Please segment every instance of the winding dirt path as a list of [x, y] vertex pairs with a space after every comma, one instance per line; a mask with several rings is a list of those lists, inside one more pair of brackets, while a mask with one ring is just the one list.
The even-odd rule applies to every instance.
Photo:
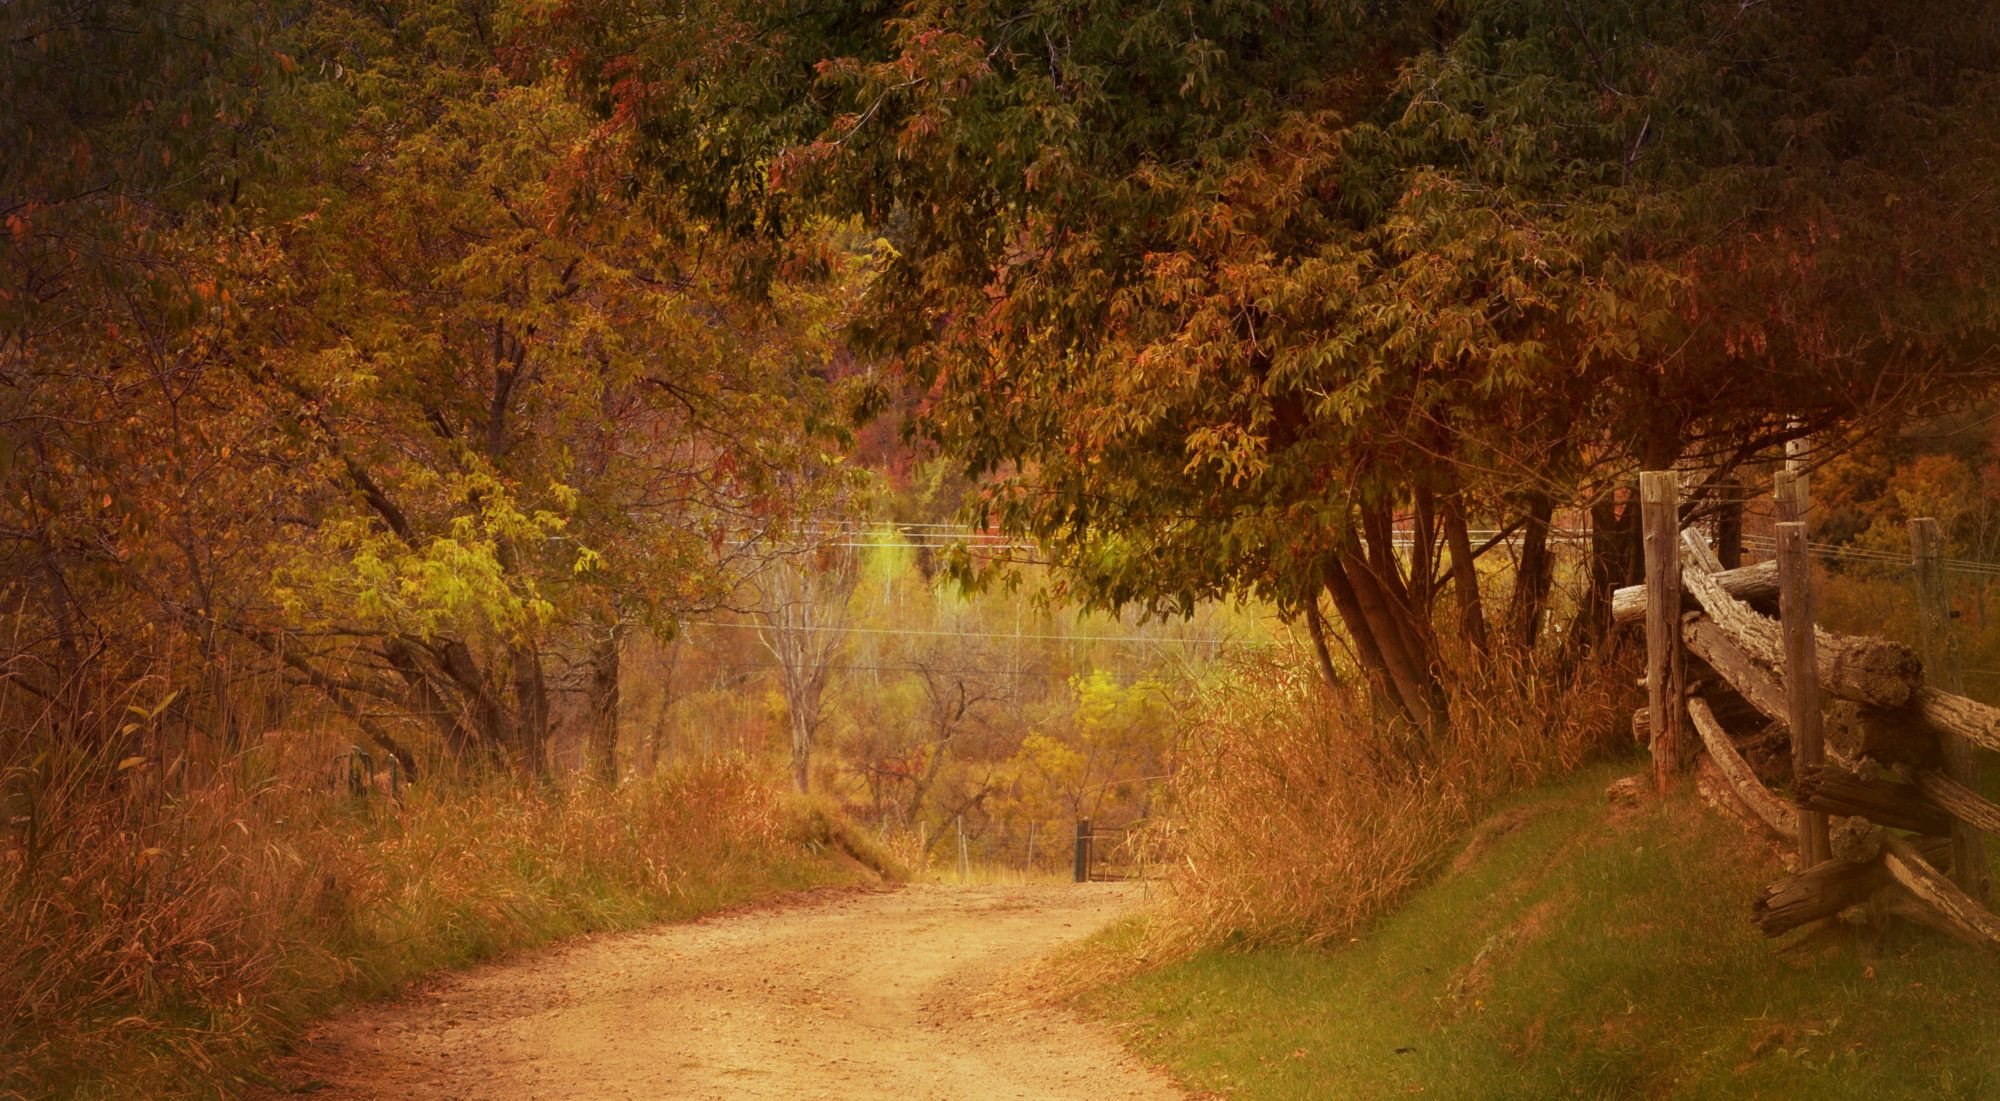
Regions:
[[828, 895], [636, 933], [592, 938], [452, 976], [402, 1001], [339, 1015], [315, 1029], [303, 1051], [277, 1067], [275, 1078], [320, 1098], [428, 1101], [656, 1099], [832, 1099], [1174, 1101], [1182, 1097], [1164, 1077], [1131, 1059], [1107, 1032], [1064, 1011], [1034, 1005], [1021, 991], [1024, 968], [1048, 950], [1091, 933], [1131, 909], [1138, 895], [1128, 884], [980, 887], [913, 886], [893, 891]]

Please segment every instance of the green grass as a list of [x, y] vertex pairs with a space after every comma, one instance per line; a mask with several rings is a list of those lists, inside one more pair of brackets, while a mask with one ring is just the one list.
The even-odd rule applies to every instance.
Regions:
[[[1136, 1048], [1198, 1090], [1247, 1099], [1440, 1098], [2000, 1098], [2000, 963], [1987, 954], [1914, 932], [1844, 934], [1767, 942], [1748, 921], [1750, 900], [1783, 870], [1747, 840], [1742, 827], [1699, 804], [1691, 793], [1614, 815], [1602, 792], [1628, 765], [1600, 768], [1517, 801], [1479, 833], [1468, 856], [1353, 943], [1333, 951], [1211, 949], [1134, 977], [1089, 997], [1094, 1009], [1126, 1025]], [[1136, 944], [1140, 933], [1129, 928], [1113, 936]]]

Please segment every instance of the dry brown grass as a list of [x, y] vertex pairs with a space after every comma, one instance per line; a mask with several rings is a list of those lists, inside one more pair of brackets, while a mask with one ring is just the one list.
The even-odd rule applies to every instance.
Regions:
[[216, 760], [150, 756], [125, 750], [65, 751], [21, 739], [0, 748], [0, 1098], [217, 1096], [250, 1073], [263, 1052], [335, 1002], [384, 992], [427, 972], [573, 933], [686, 915], [847, 875], [811, 850], [823, 846], [829, 830], [739, 760], [694, 765], [610, 791], [588, 783], [530, 788], [501, 779], [417, 785], [400, 801], [352, 796], [334, 778], [325, 741], [294, 734]]
[[1361, 693], [1330, 691], [1302, 656], [1282, 654], [1245, 663], [1230, 677], [1203, 689], [1175, 784], [1175, 833], [1161, 840], [1178, 869], [1168, 882], [1168, 903], [1147, 951], [1171, 951], [1216, 942], [1323, 944], [1347, 939], [1433, 873], [1473, 821], [1498, 797], [1577, 768], [1619, 730], [1616, 694], [1631, 678], [1607, 668], [1587, 668], [1560, 679], [1550, 673], [1553, 657], [1493, 661], [1455, 688], [1450, 728], [1429, 743], [1417, 744], [1402, 730], [1373, 718]]

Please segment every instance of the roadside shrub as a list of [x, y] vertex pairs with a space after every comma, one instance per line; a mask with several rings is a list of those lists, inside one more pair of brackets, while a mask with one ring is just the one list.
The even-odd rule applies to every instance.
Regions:
[[413, 784], [400, 798], [350, 795], [324, 737], [291, 734], [217, 760], [30, 747], [25, 741], [0, 747], [0, 793], [7, 824], [0, 836], [0, 1097], [217, 1096], [245, 1077], [271, 1045], [340, 1001], [382, 993], [425, 973], [570, 934], [689, 916], [780, 890], [842, 879], [849, 874], [806, 849], [806, 835], [827, 833], [742, 759], [696, 762], [610, 790], [592, 783], [527, 786], [511, 778]]
[[786, 839], [803, 850], [816, 855], [837, 853], [853, 860], [873, 874], [892, 880], [910, 879], [910, 868], [886, 843], [859, 826], [843, 812], [831, 797], [788, 792], [783, 804], [787, 819]]
[[1372, 717], [1364, 692], [1330, 690], [1306, 658], [1282, 653], [1248, 660], [1199, 691], [1174, 788], [1174, 832], [1157, 840], [1176, 869], [1159, 934], [1179, 949], [1219, 941], [1314, 944], [1344, 940], [1430, 875], [1472, 822], [1499, 796], [1577, 768], [1622, 729], [1616, 700], [1631, 680], [1613, 658], [1558, 678], [1553, 654], [1523, 659], [1494, 658], [1454, 688], [1449, 728], [1421, 743], [1401, 727]]

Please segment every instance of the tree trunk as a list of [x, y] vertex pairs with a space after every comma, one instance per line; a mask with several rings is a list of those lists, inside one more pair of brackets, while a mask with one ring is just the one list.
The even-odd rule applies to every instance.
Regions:
[[514, 717], [517, 766], [526, 776], [539, 777], [546, 775], [549, 722], [549, 707], [544, 672], [538, 649], [530, 644], [510, 647], [509, 656], [514, 678], [515, 713]]
[[512, 751], [516, 742], [513, 718], [494, 693], [497, 686], [479, 666], [468, 647], [459, 640], [447, 640], [429, 648], [438, 666], [463, 700], [461, 711], [489, 752], [502, 756]]
[[1354, 584], [1338, 558], [1327, 560], [1324, 571], [1324, 585], [1334, 604], [1363, 667], [1378, 697], [1392, 703], [1409, 717], [1415, 719], [1404, 707], [1389, 672], [1389, 664], [1364, 612]]
[[801, 794], [809, 792], [809, 770], [812, 747], [812, 729], [807, 717], [795, 710], [791, 716], [792, 746], [792, 768], [795, 787]]
[[1409, 603], [1412, 610], [1428, 622], [1429, 612], [1433, 605], [1438, 552], [1436, 547], [1437, 513], [1435, 495], [1426, 487], [1418, 486], [1413, 494], [1412, 535], [1409, 574]]
[[1588, 574], [1585, 596], [1572, 629], [1572, 636], [1580, 643], [1589, 644], [1608, 637], [1613, 621], [1613, 594], [1624, 581], [1629, 557], [1629, 515], [1637, 513], [1629, 504], [1622, 510], [1613, 498], [1608, 497], [1591, 506]]
[[608, 786], [615, 786], [619, 776], [617, 751], [620, 705], [620, 651], [624, 630], [622, 625], [613, 625], [599, 638], [591, 655], [588, 706], [588, 745], [592, 772], [598, 781]]
[[1324, 622], [1318, 607], [1318, 592], [1304, 604], [1303, 613], [1321, 673], [1329, 688], [1337, 690], [1343, 685], [1331, 656]]
[[1553, 497], [1542, 491], [1530, 496], [1523, 538], [1523, 547], [1510, 609], [1510, 619], [1517, 646], [1524, 652], [1533, 649], [1536, 644], [1552, 579], [1553, 557], [1550, 546], [1550, 524], [1554, 507]]
[[483, 750], [490, 755], [495, 747], [489, 744], [482, 746], [478, 737], [466, 724], [460, 712], [442, 694], [412, 647], [401, 639], [391, 638], [380, 648], [383, 658], [403, 680], [406, 690], [406, 708], [429, 723], [437, 730], [447, 750], [455, 761], [463, 763], [472, 759], [476, 752]]
[[1367, 541], [1366, 556], [1357, 556], [1357, 560], [1365, 560], [1368, 570], [1376, 579], [1378, 586], [1389, 601], [1405, 608], [1414, 608], [1410, 588], [1405, 582], [1403, 568], [1396, 551], [1393, 510], [1387, 501], [1363, 505], [1360, 511], [1362, 526]]
[[1359, 553], [1359, 547], [1351, 547], [1345, 557], [1346, 575], [1351, 582], [1359, 613], [1378, 646], [1388, 678], [1406, 714], [1422, 734], [1429, 735], [1440, 726], [1444, 716], [1443, 696], [1426, 636], [1410, 624], [1408, 610], [1392, 598]]
[[1462, 497], [1455, 492], [1445, 498], [1443, 504], [1443, 526], [1451, 564], [1451, 576], [1458, 606], [1461, 631], [1477, 653], [1484, 654], [1489, 650], [1486, 620], [1478, 582], [1477, 567], [1470, 542]]

